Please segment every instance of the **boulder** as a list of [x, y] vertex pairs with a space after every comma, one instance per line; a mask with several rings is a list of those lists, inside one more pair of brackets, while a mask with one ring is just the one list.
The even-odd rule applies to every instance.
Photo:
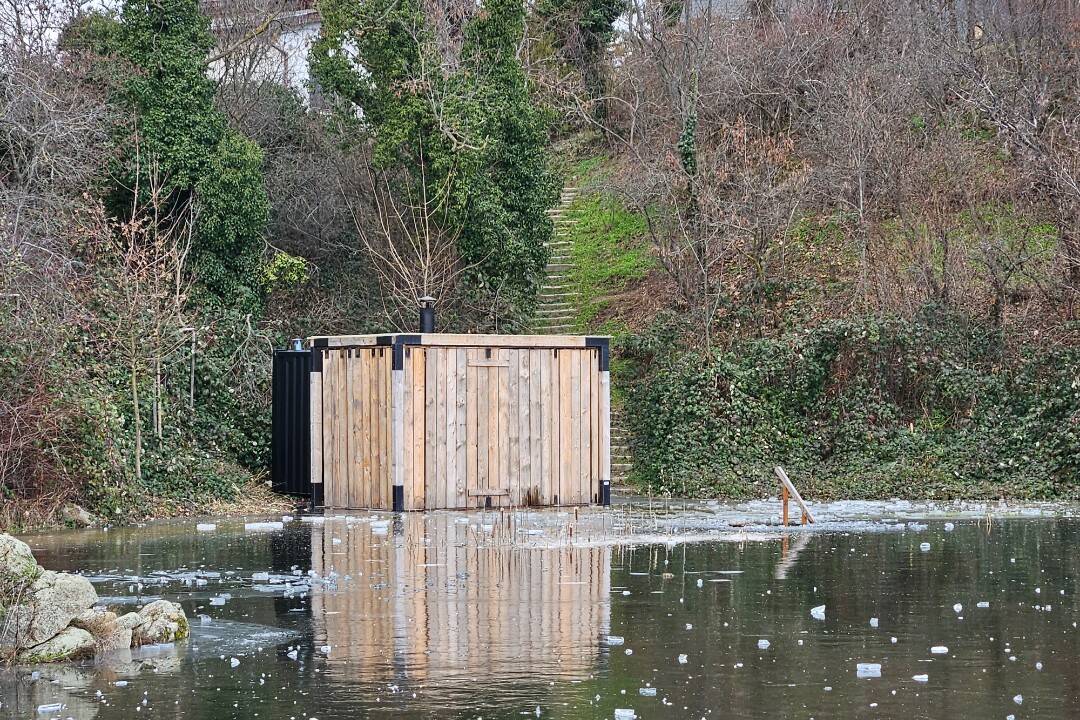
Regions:
[[[35, 579], [41, 571], [34, 558], [30, 547], [25, 543], [9, 535], [0, 533], [0, 589], [19, 580], [31, 581]], [[5, 602], [5, 597], [0, 596], [0, 607], [7, 606], [10, 602]]]
[[134, 630], [133, 629], [143, 622], [144, 618], [137, 612], [130, 612], [117, 617], [117, 624], [121, 627]]
[[21, 602], [9, 609], [9, 624], [13, 631], [14, 644], [20, 647], [30, 647], [40, 644], [53, 637], [70, 624], [72, 620], [97, 602], [97, 595], [91, 583], [85, 577], [44, 570], [29, 587]]
[[87, 630], [95, 639], [99, 653], [106, 653], [121, 649], [130, 648], [134, 624], [127, 623], [121, 627], [116, 613], [100, 608], [92, 608], [85, 611], [71, 621], [72, 626]]
[[149, 644], [167, 643], [182, 639], [189, 635], [189, 625], [183, 609], [178, 603], [162, 600], [158, 600], [147, 605], [140, 611], [141, 621], [133, 630], [131, 643], [133, 647]]
[[35, 645], [21, 652], [17, 657], [17, 661], [21, 663], [44, 663], [65, 660], [74, 660], [89, 657], [94, 654], [96, 644], [93, 636], [87, 631], [81, 628], [73, 627], [67, 627], [55, 636], [44, 642]]
[[75, 527], [80, 528], [90, 527], [94, 522], [93, 516], [86, 510], [80, 506], [75, 504], [66, 504], [61, 510], [61, 515], [64, 521]]

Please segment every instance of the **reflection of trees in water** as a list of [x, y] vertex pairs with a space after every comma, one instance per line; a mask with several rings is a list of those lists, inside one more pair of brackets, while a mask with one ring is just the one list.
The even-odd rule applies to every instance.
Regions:
[[341, 577], [337, 591], [319, 591], [312, 599], [316, 644], [332, 644], [332, 658], [348, 663], [329, 667], [326, 674], [339, 679], [401, 683], [403, 689], [426, 684], [429, 688], [481, 680], [485, 686], [503, 679], [547, 684], [551, 678], [584, 679], [597, 669], [601, 638], [609, 632], [611, 548], [520, 549], [511, 546], [477, 547], [475, 531], [456, 521], [465, 517], [454, 513], [408, 514], [379, 536], [368, 523], [329, 522], [312, 533], [312, 565], [322, 576], [334, 570]]

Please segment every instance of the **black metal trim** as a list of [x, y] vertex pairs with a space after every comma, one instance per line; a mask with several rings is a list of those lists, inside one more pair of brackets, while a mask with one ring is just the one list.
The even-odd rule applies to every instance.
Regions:
[[610, 481], [605, 481], [602, 483], [601, 494], [601, 506], [610, 506], [611, 502], [611, 492]]
[[319, 347], [314, 347], [310, 350], [312, 358], [311, 372], [317, 372], [321, 373], [323, 369], [323, 350]]
[[603, 337], [585, 337], [586, 348], [590, 348], [594, 347], [600, 349], [598, 354], [599, 370], [602, 372], [609, 371], [610, 361], [610, 342], [609, 338]]
[[393, 345], [397, 336], [393, 335], [381, 335], [376, 337], [376, 345], [381, 346], [388, 346]]
[[320, 347], [329, 347], [329, 338], [325, 337], [320, 338], [313, 339], [312, 346], [317, 348]]
[[312, 486], [312, 506], [316, 508], [324, 507], [323, 483], [314, 483]]
[[403, 493], [404, 489], [403, 486], [398, 485], [394, 485], [392, 489], [392, 512], [402, 512], [404, 509], [404, 497]]

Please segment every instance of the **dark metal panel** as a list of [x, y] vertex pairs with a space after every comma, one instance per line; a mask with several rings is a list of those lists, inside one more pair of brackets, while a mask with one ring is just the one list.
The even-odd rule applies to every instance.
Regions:
[[311, 495], [310, 470], [310, 374], [312, 367], [312, 351], [275, 350], [273, 360], [272, 385], [272, 485], [274, 490], [281, 493], [307, 496]]

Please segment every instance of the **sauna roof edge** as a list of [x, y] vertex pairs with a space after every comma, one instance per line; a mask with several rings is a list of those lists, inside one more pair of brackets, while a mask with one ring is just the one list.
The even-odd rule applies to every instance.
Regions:
[[611, 336], [557, 335], [456, 334], [452, 333], [391, 333], [381, 334], [327, 336], [314, 336], [306, 338], [305, 347], [352, 347], [385, 346], [398, 344], [428, 346], [459, 347], [551, 348], [581, 348], [608, 345]]

